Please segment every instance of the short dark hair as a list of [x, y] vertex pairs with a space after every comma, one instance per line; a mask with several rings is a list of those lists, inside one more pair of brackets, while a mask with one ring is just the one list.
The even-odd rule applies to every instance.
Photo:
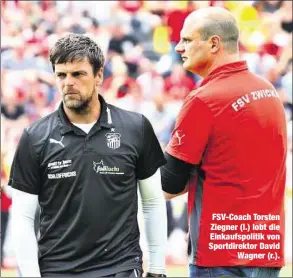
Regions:
[[87, 58], [89, 62], [92, 66], [94, 75], [96, 75], [99, 69], [103, 67], [105, 59], [102, 51], [98, 44], [91, 39], [87, 36], [83, 35], [71, 33], [61, 38], [60, 38], [50, 50], [49, 58], [52, 65], [53, 71], [55, 71], [55, 65], [60, 63], [64, 63], [84, 60], [82, 59]]
[[216, 35], [220, 37], [224, 45], [224, 49], [230, 53], [234, 53], [238, 51], [239, 29], [238, 31], [237, 22], [234, 20], [229, 20], [223, 19], [219, 20], [215, 19], [206, 19], [199, 30], [198, 29], [201, 39], [204, 40], [208, 40], [211, 36]]

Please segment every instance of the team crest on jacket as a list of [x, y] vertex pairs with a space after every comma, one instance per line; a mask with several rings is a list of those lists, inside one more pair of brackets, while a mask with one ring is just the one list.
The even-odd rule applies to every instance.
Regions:
[[107, 146], [112, 149], [116, 149], [120, 147], [120, 142], [121, 134], [119, 133], [108, 133], [105, 135], [107, 139]]

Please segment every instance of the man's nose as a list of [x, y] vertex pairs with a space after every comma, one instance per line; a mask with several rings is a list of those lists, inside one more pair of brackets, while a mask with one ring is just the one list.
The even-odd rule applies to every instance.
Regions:
[[175, 47], [175, 51], [178, 53], [180, 53], [184, 52], [184, 48], [182, 44], [179, 42]]
[[68, 86], [73, 86], [75, 83], [75, 81], [73, 77], [69, 75], [67, 75], [65, 79], [65, 85]]

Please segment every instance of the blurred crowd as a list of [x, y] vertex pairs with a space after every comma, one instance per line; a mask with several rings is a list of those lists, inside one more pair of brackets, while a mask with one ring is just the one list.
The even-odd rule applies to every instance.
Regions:
[[[251, 71], [263, 76], [273, 83], [279, 93], [284, 104], [288, 122], [292, 124], [292, 1], [108, 1], [17, 1], [9, 1], [1, 0], [1, 186], [5, 186], [11, 163], [18, 141], [24, 127], [55, 110], [62, 99], [56, 89], [53, 72], [48, 59], [49, 49], [61, 36], [68, 32], [90, 35], [100, 45], [106, 58], [103, 87], [100, 92], [107, 101], [128, 110], [136, 111], [145, 114], [151, 122], [163, 148], [168, 142], [176, 116], [186, 95], [198, 85], [202, 78], [184, 71], [180, 59], [174, 49], [180, 37], [180, 30], [187, 15], [196, 9], [208, 6], [219, 6], [227, 8], [235, 15], [240, 27], [240, 50], [242, 58], [246, 60]], [[168, 205], [168, 214], [170, 221], [169, 234], [179, 226], [183, 232], [187, 231], [183, 205], [186, 200], [181, 200]], [[2, 193], [1, 212], [9, 212], [9, 194]]]

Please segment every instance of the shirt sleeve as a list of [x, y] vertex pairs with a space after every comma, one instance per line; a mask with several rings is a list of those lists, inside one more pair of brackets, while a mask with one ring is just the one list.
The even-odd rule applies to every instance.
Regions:
[[26, 193], [18, 190], [12, 189], [12, 199], [11, 220], [13, 240], [14, 249], [17, 262], [19, 269], [21, 273], [22, 277], [41, 277], [39, 265], [38, 260], [38, 248], [37, 239], [35, 234], [34, 223], [35, 219], [36, 211], [38, 207], [38, 196], [31, 194]]
[[172, 133], [170, 141], [166, 149], [166, 152], [175, 157], [181, 160], [194, 165], [201, 163], [202, 156], [206, 147], [212, 127], [212, 123], [213, 117], [211, 111], [203, 101], [196, 97], [187, 98], [180, 111], [176, 121], [175, 127]]
[[9, 181], [9, 185], [14, 188], [24, 192], [37, 195], [39, 191], [40, 181], [40, 177], [39, 164], [37, 160], [36, 154], [31, 142], [28, 132], [24, 130], [19, 142], [13, 161]]
[[148, 119], [143, 115], [143, 125], [142, 129], [143, 135], [141, 145], [141, 150], [138, 161], [137, 168], [137, 178], [141, 180], [145, 179], [151, 176], [156, 172], [158, 168], [166, 163], [162, 149], [156, 136], [152, 126]]
[[165, 259], [167, 251], [167, 218], [166, 205], [162, 189], [161, 188], [161, 181], [160, 170], [157, 170], [155, 174], [148, 178], [144, 180], [139, 180], [139, 188], [141, 197], [142, 209], [144, 217], [144, 228], [147, 240], [148, 246], [148, 272], [158, 274], [165, 274], [166, 271], [165, 266]]

